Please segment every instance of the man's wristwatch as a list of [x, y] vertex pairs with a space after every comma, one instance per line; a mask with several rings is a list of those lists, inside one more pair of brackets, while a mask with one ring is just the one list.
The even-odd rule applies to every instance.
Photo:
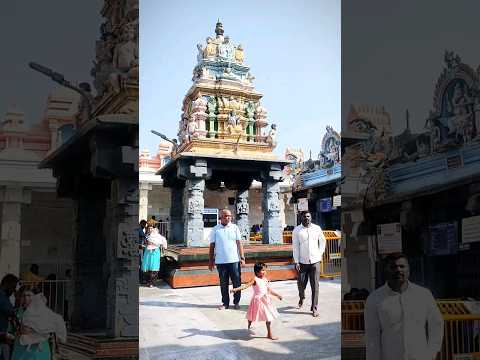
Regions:
[[241, 257], [240, 259], [244, 261], [245, 261], [245, 257]]

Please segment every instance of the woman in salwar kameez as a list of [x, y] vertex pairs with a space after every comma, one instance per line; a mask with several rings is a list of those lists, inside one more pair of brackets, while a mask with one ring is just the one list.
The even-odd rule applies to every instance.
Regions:
[[147, 229], [146, 243], [147, 245], [144, 251], [143, 259], [142, 264], [142, 271], [146, 274], [145, 278], [147, 279], [147, 284], [149, 287], [153, 287], [158, 275], [160, 269], [160, 265], [161, 253], [164, 248], [167, 248], [167, 242], [165, 238], [158, 233], [158, 229], [150, 226]]

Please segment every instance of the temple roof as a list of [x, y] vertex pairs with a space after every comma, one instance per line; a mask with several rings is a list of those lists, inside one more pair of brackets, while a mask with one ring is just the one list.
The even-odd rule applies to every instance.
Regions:
[[244, 60], [244, 50], [241, 44], [234, 45], [229, 36], [224, 36], [223, 25], [219, 20], [216, 25], [214, 37], [207, 37], [203, 44], [197, 44], [198, 53], [197, 56], [197, 64], [194, 70], [194, 74], [193, 81], [195, 82], [201, 79], [219, 80], [222, 79], [235, 81], [250, 86], [254, 78], [249, 72], [249, 68], [243, 64]]

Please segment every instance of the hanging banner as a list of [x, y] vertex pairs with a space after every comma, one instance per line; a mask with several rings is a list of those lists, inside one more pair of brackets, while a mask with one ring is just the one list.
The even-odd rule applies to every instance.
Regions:
[[323, 198], [321, 199], [320, 200], [320, 212], [331, 212], [332, 210], [332, 199], [330, 198]]

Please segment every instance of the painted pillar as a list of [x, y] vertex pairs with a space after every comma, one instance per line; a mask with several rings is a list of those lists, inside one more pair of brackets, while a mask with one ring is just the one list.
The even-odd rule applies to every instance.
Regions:
[[217, 103], [215, 98], [213, 97], [209, 97], [208, 100], [207, 104], [208, 112], [207, 120], [208, 126], [208, 131], [207, 136], [210, 138], [214, 138], [217, 132], [215, 129], [216, 117], [215, 110], [216, 112]]
[[248, 188], [245, 190], [237, 190], [236, 207], [236, 224], [239, 228], [240, 232], [242, 236], [242, 241], [249, 243], [250, 237], [249, 212], [249, 207], [248, 198], [249, 192]]
[[21, 208], [23, 203], [30, 203], [31, 199], [31, 193], [25, 190], [21, 187], [12, 187], [8, 186], [3, 189], [0, 196], [2, 200], [2, 215], [0, 253], [0, 278], [9, 272], [20, 277], [21, 247]]
[[278, 244], [283, 243], [283, 230], [280, 215], [281, 206], [280, 203], [280, 182], [282, 178], [281, 166], [271, 165], [270, 171], [264, 174], [262, 181], [263, 196], [263, 200], [262, 204], [264, 217], [263, 222], [263, 244]]

